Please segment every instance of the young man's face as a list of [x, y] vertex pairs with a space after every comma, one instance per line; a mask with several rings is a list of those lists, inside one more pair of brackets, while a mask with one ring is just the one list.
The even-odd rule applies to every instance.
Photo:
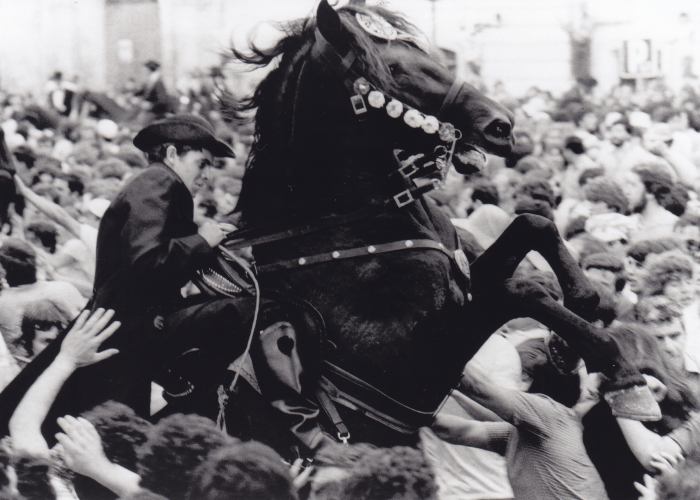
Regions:
[[616, 146], [620, 146], [629, 139], [629, 134], [626, 129], [625, 125], [619, 123], [612, 126], [609, 130], [608, 134], [608, 138], [611, 143]]
[[684, 366], [684, 354], [686, 346], [686, 333], [684, 327], [680, 318], [676, 318], [671, 321], [662, 323], [654, 327], [653, 332], [661, 348], [680, 369]]
[[213, 161], [213, 157], [210, 151], [204, 150], [190, 150], [181, 155], [174, 154], [172, 168], [177, 172], [191, 193], [194, 193], [197, 187], [209, 178], [209, 169]]

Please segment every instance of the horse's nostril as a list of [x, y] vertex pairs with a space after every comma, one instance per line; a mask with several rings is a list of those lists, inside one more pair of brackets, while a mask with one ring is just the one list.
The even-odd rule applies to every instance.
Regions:
[[503, 120], [497, 119], [493, 121], [486, 127], [485, 132], [489, 135], [499, 138], [506, 138], [510, 137], [511, 131], [511, 124]]

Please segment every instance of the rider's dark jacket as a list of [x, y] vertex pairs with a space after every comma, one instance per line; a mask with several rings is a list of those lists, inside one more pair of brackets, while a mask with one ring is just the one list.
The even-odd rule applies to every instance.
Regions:
[[[104, 401], [112, 399], [124, 402], [143, 415], [148, 415], [150, 377], [153, 363], [150, 357], [151, 347], [159, 334], [158, 324], [162, 315], [175, 308], [180, 297], [179, 290], [192, 276], [194, 269], [213, 254], [213, 250], [197, 232], [197, 227], [193, 221], [193, 200], [188, 190], [177, 174], [165, 165], [156, 163], [134, 176], [117, 196], [103, 216], [98, 233], [96, 270], [93, 296], [88, 306], [92, 310], [102, 307], [116, 310], [115, 319], [123, 324], [101, 348], [117, 347], [121, 353], [99, 364], [78, 369], [62, 389], [51, 413], [59, 416], [67, 414], [75, 415]], [[14, 408], [30, 385], [55, 357], [64, 333], [46, 349], [0, 394], [0, 432], [4, 431]], [[49, 415], [46, 421], [49, 425], [56, 420]]]

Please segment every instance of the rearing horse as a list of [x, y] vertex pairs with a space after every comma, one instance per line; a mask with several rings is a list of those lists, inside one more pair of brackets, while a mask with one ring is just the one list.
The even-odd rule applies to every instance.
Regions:
[[[279, 59], [246, 106], [256, 110], [256, 131], [238, 207], [244, 228], [277, 227], [288, 236], [255, 240], [253, 249], [263, 295], [268, 291], [287, 293], [312, 305], [324, 319], [323, 372], [337, 411], [355, 440], [387, 445], [408, 442], [420, 425], [427, 425], [459, 378], [464, 365], [493, 331], [512, 318], [530, 316], [559, 333], [585, 360], [590, 371], [600, 371], [609, 377], [607, 400], [618, 414], [641, 419], [651, 419], [658, 410], [640, 374], [622, 358], [612, 337], [584, 320], [599, 300], [549, 220], [535, 215], [519, 215], [496, 242], [469, 266], [460, 247], [460, 237], [448, 218], [422, 194], [434, 186], [429, 179], [452, 165], [464, 173], [484, 151], [504, 156], [512, 148], [512, 117], [508, 111], [467, 84], [459, 82], [417, 42], [416, 31], [400, 17], [384, 9], [347, 6], [336, 11], [322, 0], [314, 17], [290, 25], [286, 36], [270, 51], [254, 49], [252, 55], [236, 54], [239, 60], [262, 66]], [[551, 298], [539, 286], [510, 279], [518, 264], [531, 249], [540, 252], [551, 265], [565, 293], [564, 307]], [[405, 158], [417, 154], [425, 155], [419, 160]]]

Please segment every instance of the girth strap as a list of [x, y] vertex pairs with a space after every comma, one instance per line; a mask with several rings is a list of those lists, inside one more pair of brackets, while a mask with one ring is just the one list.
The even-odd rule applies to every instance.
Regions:
[[266, 273], [289, 269], [305, 267], [315, 264], [386, 253], [409, 250], [434, 250], [444, 253], [449, 259], [454, 259], [454, 255], [446, 248], [444, 244], [428, 239], [418, 239], [414, 240], [408, 239], [385, 243], [365, 246], [342, 250], [338, 250], [276, 262], [271, 264], [262, 265], [258, 266], [259, 273]]

